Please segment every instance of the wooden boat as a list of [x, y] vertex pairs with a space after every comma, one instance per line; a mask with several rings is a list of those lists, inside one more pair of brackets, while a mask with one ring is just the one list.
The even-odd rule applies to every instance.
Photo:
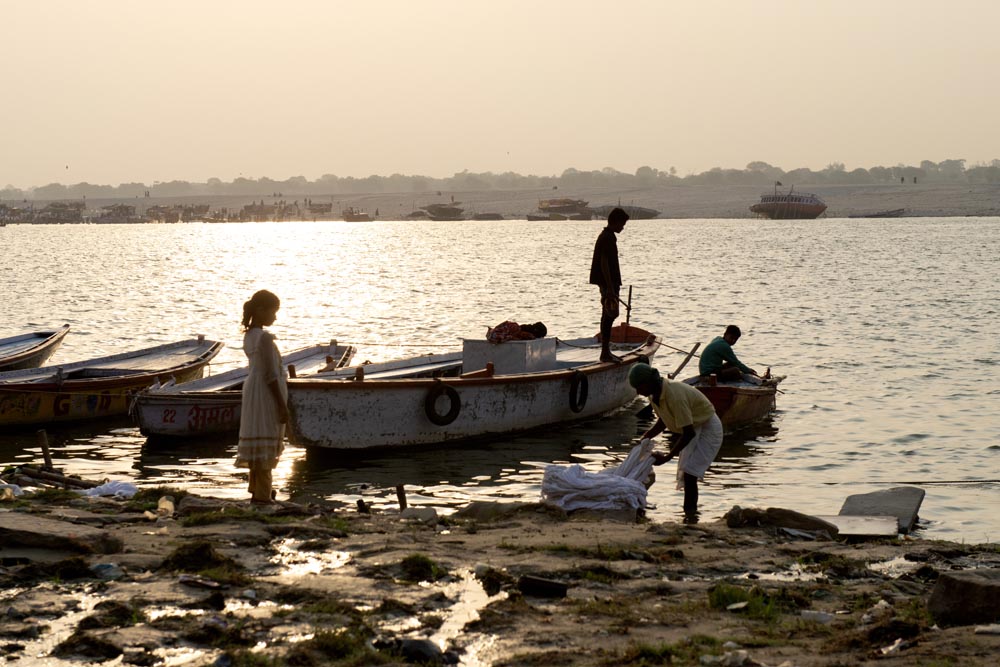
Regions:
[[[193, 437], [236, 432], [239, 428], [241, 412], [242, 386], [249, 373], [249, 367], [245, 365], [232, 370], [180, 384], [169, 382], [165, 385], [157, 385], [147, 388], [135, 395], [128, 411], [142, 434], [148, 437]], [[355, 352], [355, 347], [338, 345], [335, 340], [329, 343], [301, 348], [282, 356], [282, 363], [288, 368], [289, 376], [308, 374], [339, 368], [349, 363]]]
[[69, 331], [70, 325], [66, 324], [56, 330], [41, 331], [0, 339], [0, 372], [14, 370], [36, 368], [42, 365], [58, 348]]
[[803, 193], [794, 193], [794, 187], [790, 189], [788, 193], [778, 194], [777, 189], [777, 183], [773, 194], [767, 194], [761, 195], [760, 202], [751, 206], [750, 211], [760, 217], [772, 219], [815, 219], [825, 211], [827, 207], [826, 203], [815, 194]]
[[778, 386], [785, 376], [774, 376], [767, 378], [759, 385], [748, 382], [712, 384], [700, 375], [683, 380], [700, 391], [712, 402], [727, 434], [736, 431], [764, 419], [772, 413], [776, 406], [776, 396]]
[[122, 415], [127, 412], [129, 395], [157, 381], [164, 383], [171, 379], [182, 382], [201, 377], [204, 368], [221, 350], [223, 343], [200, 337], [100, 358], [33, 369], [0, 372], [0, 426], [23, 426], [67, 422]]
[[423, 445], [484, 439], [606, 415], [633, 401], [637, 395], [626, 379], [634, 363], [649, 361], [659, 346], [659, 340], [651, 334], [641, 345], [615, 346], [625, 351], [621, 364], [598, 361], [600, 350], [593, 337], [570, 341], [551, 338], [491, 344], [484, 340], [465, 340], [460, 354], [450, 362], [457, 377], [402, 377], [365, 372], [353, 381], [319, 377], [289, 379], [289, 438], [300, 445], [350, 450], [380, 447]]

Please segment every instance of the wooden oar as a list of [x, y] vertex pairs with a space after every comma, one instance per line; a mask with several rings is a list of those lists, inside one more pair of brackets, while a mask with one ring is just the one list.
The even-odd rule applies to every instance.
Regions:
[[670, 379], [674, 379], [683, 369], [694, 355], [695, 353], [700, 346], [700, 342], [696, 342], [684, 359], [676, 369], [671, 373], [669, 373], [667, 377]]

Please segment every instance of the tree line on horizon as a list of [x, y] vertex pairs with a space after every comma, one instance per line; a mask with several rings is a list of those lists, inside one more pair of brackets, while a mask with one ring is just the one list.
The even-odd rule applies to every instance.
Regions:
[[0, 192], [0, 200], [53, 200], [95, 198], [173, 197], [219, 195], [257, 196], [276, 193], [286, 196], [310, 196], [449, 191], [568, 189], [587, 187], [629, 188], [677, 185], [747, 185], [768, 186], [780, 182], [790, 185], [854, 185], [914, 182], [982, 184], [1000, 182], [1000, 160], [968, 167], [965, 159], [949, 159], [937, 163], [925, 160], [918, 166], [905, 166], [858, 168], [848, 171], [842, 163], [833, 163], [819, 171], [803, 168], [786, 171], [762, 161], [749, 162], [745, 169], [726, 169], [717, 167], [697, 174], [679, 176], [673, 166], [665, 171], [646, 166], [639, 167], [633, 174], [609, 168], [584, 172], [570, 167], [557, 176], [522, 175], [512, 172], [496, 173], [490, 172], [474, 173], [467, 170], [442, 178], [414, 175], [393, 174], [389, 176], [372, 175], [364, 178], [344, 177], [328, 174], [311, 181], [300, 175], [279, 181], [265, 177], [257, 179], [239, 177], [228, 183], [213, 177], [204, 182], [180, 181], [99, 185], [83, 182], [71, 185], [55, 183], [33, 188], [19, 189], [9, 185]]

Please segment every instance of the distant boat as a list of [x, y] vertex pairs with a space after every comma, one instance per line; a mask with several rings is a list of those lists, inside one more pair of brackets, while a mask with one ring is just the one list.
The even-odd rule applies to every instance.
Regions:
[[354, 222], [362, 222], [373, 221], [374, 219], [371, 215], [361, 210], [354, 207], [348, 207], [343, 209], [342, 214], [345, 221]]
[[66, 324], [57, 330], [41, 331], [0, 339], [0, 371], [5, 371], [34, 368], [41, 366], [57, 349], [70, 329], [70, 325]]
[[827, 204], [815, 194], [805, 193], [793, 193], [794, 186], [785, 194], [778, 194], [777, 187], [781, 183], [776, 183], [774, 193], [761, 195], [760, 202], [751, 206], [749, 210], [759, 217], [774, 219], [815, 219], [827, 209]]
[[480, 213], [478, 214], [474, 214], [472, 219], [479, 221], [497, 221], [505, 219], [501, 214], [493, 213]]
[[902, 217], [905, 212], [905, 208], [887, 210], [873, 213], [850, 215], [847, 217], [852, 218], [893, 218]]
[[562, 214], [567, 216], [577, 214], [590, 214], [591, 212], [587, 201], [579, 199], [563, 198], [555, 198], [557, 199], [540, 200], [538, 204], [538, 209], [541, 214]]
[[628, 214], [629, 218], [634, 220], [645, 219], [655, 219], [662, 215], [660, 211], [654, 209], [631, 205], [605, 205], [592, 208], [594, 214], [600, 218], [606, 218], [614, 208], [621, 208]]
[[422, 207], [427, 213], [430, 219], [434, 221], [457, 221], [464, 220], [464, 209], [458, 206], [461, 202], [453, 202], [450, 204], [432, 204]]

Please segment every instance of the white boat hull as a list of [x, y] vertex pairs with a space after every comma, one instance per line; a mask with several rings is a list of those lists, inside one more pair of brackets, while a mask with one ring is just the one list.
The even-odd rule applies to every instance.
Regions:
[[187, 437], [237, 432], [240, 424], [242, 391], [220, 392], [194, 392], [157, 394], [153, 393], [144, 394], [141, 401], [136, 401], [130, 411], [142, 434], [148, 436]]
[[[637, 394], [627, 381], [629, 369], [636, 363], [652, 357], [659, 344], [653, 341], [624, 356], [624, 364], [614, 364], [591, 361], [558, 370], [486, 377], [344, 381], [314, 378], [291, 380], [289, 384], [289, 439], [299, 445], [348, 450], [433, 444], [482, 439], [603, 416], [633, 402]], [[455, 395], [459, 406], [452, 422], [436, 424], [431, 415], [446, 419], [455, 407]], [[450, 397], [445, 395], [428, 405], [430, 392], [443, 393], [450, 389], [454, 392]], [[586, 400], [582, 400], [582, 387], [586, 384]]]
[[[148, 437], [194, 437], [236, 433], [240, 425], [242, 395], [241, 388], [250, 368], [244, 366], [239, 368], [191, 382], [147, 389], [135, 396], [128, 411], [142, 434]], [[354, 346], [342, 346], [332, 341], [328, 344], [320, 344], [293, 351], [281, 357], [283, 365], [295, 368], [297, 373], [308, 374], [337, 369], [349, 362], [355, 351]]]

